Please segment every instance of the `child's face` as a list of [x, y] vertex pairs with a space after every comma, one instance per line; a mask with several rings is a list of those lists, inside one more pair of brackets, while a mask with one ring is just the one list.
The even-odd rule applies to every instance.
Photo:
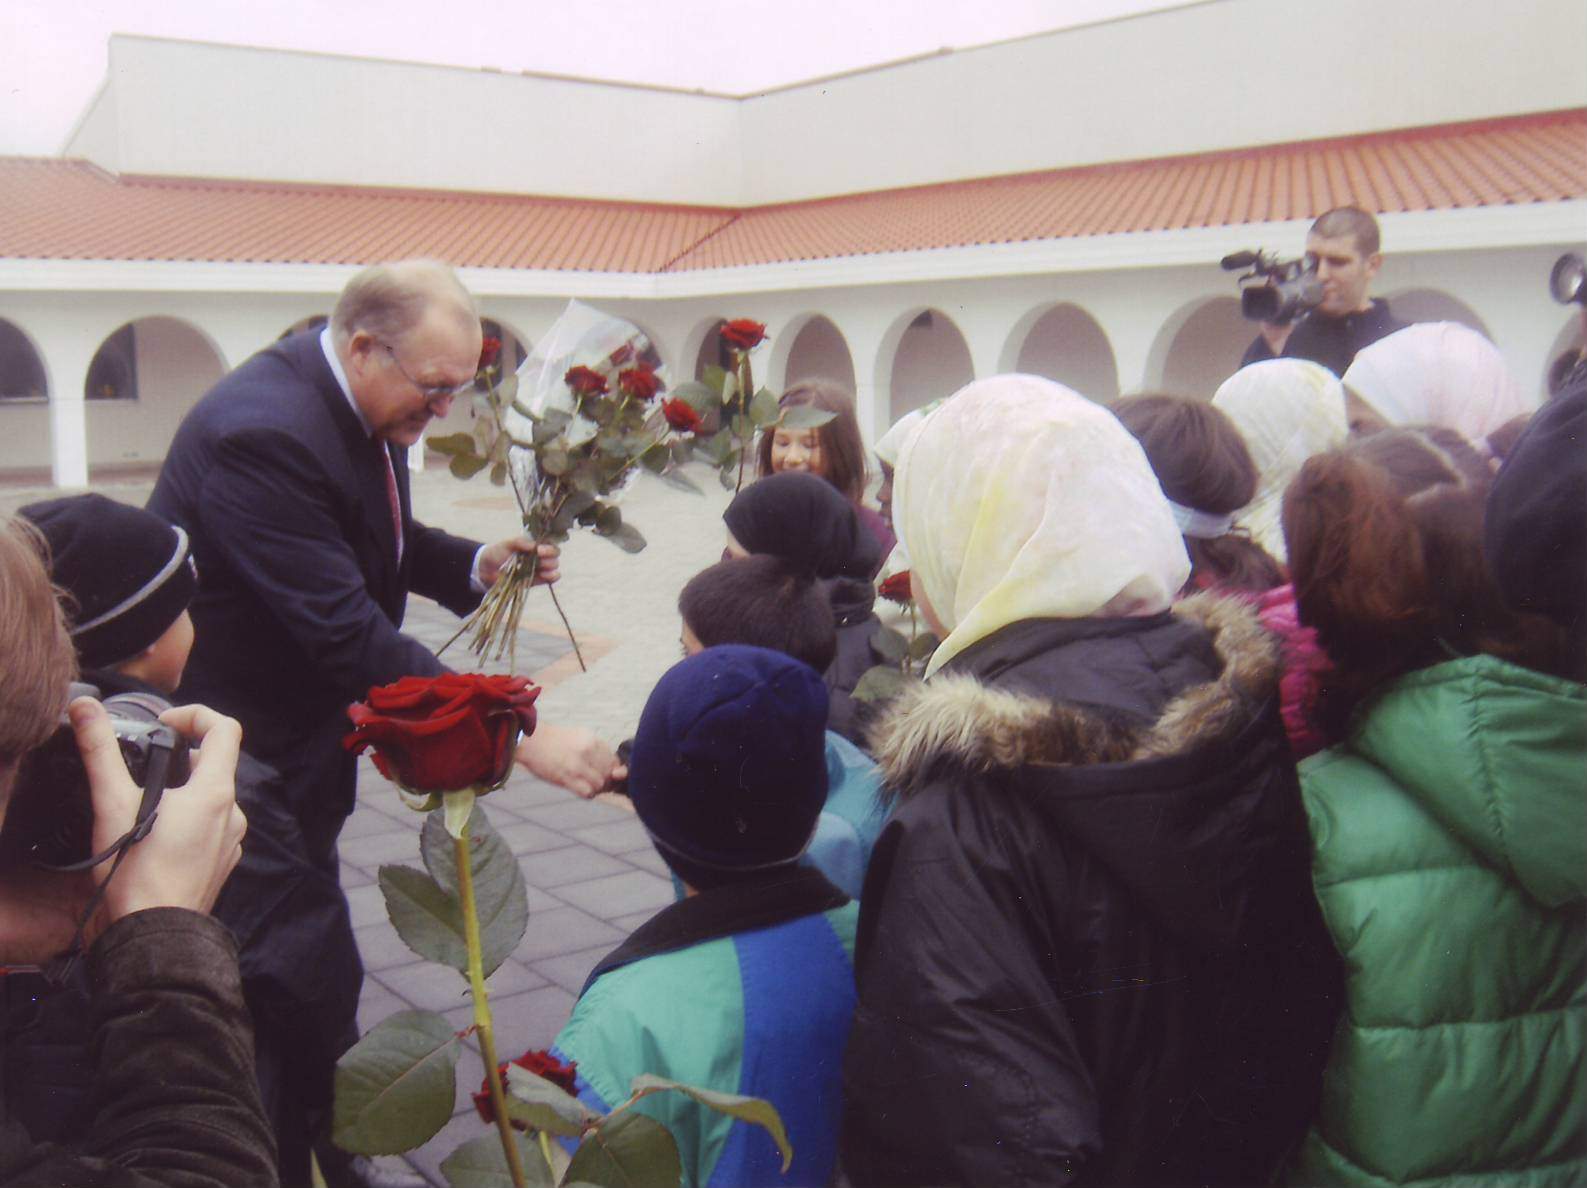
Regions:
[[134, 661], [120, 667], [165, 694], [173, 693], [180, 683], [194, 640], [194, 629], [189, 613], [184, 610], [159, 639]]
[[793, 472], [804, 472], [820, 477], [826, 477], [825, 462], [821, 445], [819, 429], [793, 430], [778, 428], [773, 435], [770, 459], [772, 473]]
[[702, 651], [704, 646], [685, 621], [682, 626], [680, 640], [684, 658], [688, 658]]

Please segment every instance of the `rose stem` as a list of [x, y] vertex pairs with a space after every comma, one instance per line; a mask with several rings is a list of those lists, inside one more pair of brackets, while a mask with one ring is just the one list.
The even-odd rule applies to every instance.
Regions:
[[474, 1011], [474, 1022], [486, 1068], [490, 1098], [510, 1175], [515, 1188], [526, 1188], [526, 1182], [507, 1110], [495, 1048], [482, 961], [482, 948], [473, 886], [469, 831], [465, 828], [462, 837], [453, 840], [468, 956], [468, 972]]

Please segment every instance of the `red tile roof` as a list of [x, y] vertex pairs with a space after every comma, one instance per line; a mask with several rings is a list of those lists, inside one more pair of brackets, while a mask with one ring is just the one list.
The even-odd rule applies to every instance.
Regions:
[[1543, 203], [1587, 197], [1587, 109], [1180, 157], [1072, 168], [736, 210], [559, 198], [108, 175], [85, 161], [0, 157], [0, 257], [19, 258], [357, 264], [416, 255], [439, 256], [459, 266], [652, 273], [966, 246], [1310, 218], [1333, 206], [1354, 202], [1380, 213]]

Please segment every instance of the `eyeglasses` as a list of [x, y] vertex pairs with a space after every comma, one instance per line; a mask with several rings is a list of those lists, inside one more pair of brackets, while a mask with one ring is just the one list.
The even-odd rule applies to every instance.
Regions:
[[457, 385], [444, 384], [438, 385], [421, 383], [406, 371], [395, 351], [388, 343], [380, 342], [399, 372], [421, 395], [427, 404], [455, 397], [472, 388], [475, 382], [473, 377]]

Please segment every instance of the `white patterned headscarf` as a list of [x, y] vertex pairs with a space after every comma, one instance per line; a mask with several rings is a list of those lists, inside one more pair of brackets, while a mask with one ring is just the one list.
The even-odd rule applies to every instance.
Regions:
[[1219, 387], [1211, 403], [1230, 418], [1243, 436], [1258, 473], [1257, 491], [1251, 502], [1236, 515], [1235, 526], [1243, 529], [1279, 563], [1288, 563], [1281, 523], [1282, 496], [1308, 457], [1342, 446], [1349, 433], [1343, 386], [1330, 370], [1316, 363], [1297, 359], [1275, 359], [1244, 366]]
[[1432, 424], [1456, 430], [1474, 444], [1481, 445], [1489, 434], [1518, 415], [1531, 413], [1536, 406], [1523, 395], [1497, 348], [1482, 334], [1456, 322], [1412, 324], [1360, 350], [1344, 376], [1345, 385], [1393, 425]]
[[895, 524], [910, 554], [914, 582], [948, 633], [928, 665], [928, 676], [967, 647], [1009, 624], [1032, 618], [1128, 617], [1165, 611], [1188, 576], [1190, 566], [1179, 530], [1140, 445], [1108, 411], [1055, 382], [1029, 375], [1004, 375], [969, 384], [925, 419], [902, 448], [894, 493]]

